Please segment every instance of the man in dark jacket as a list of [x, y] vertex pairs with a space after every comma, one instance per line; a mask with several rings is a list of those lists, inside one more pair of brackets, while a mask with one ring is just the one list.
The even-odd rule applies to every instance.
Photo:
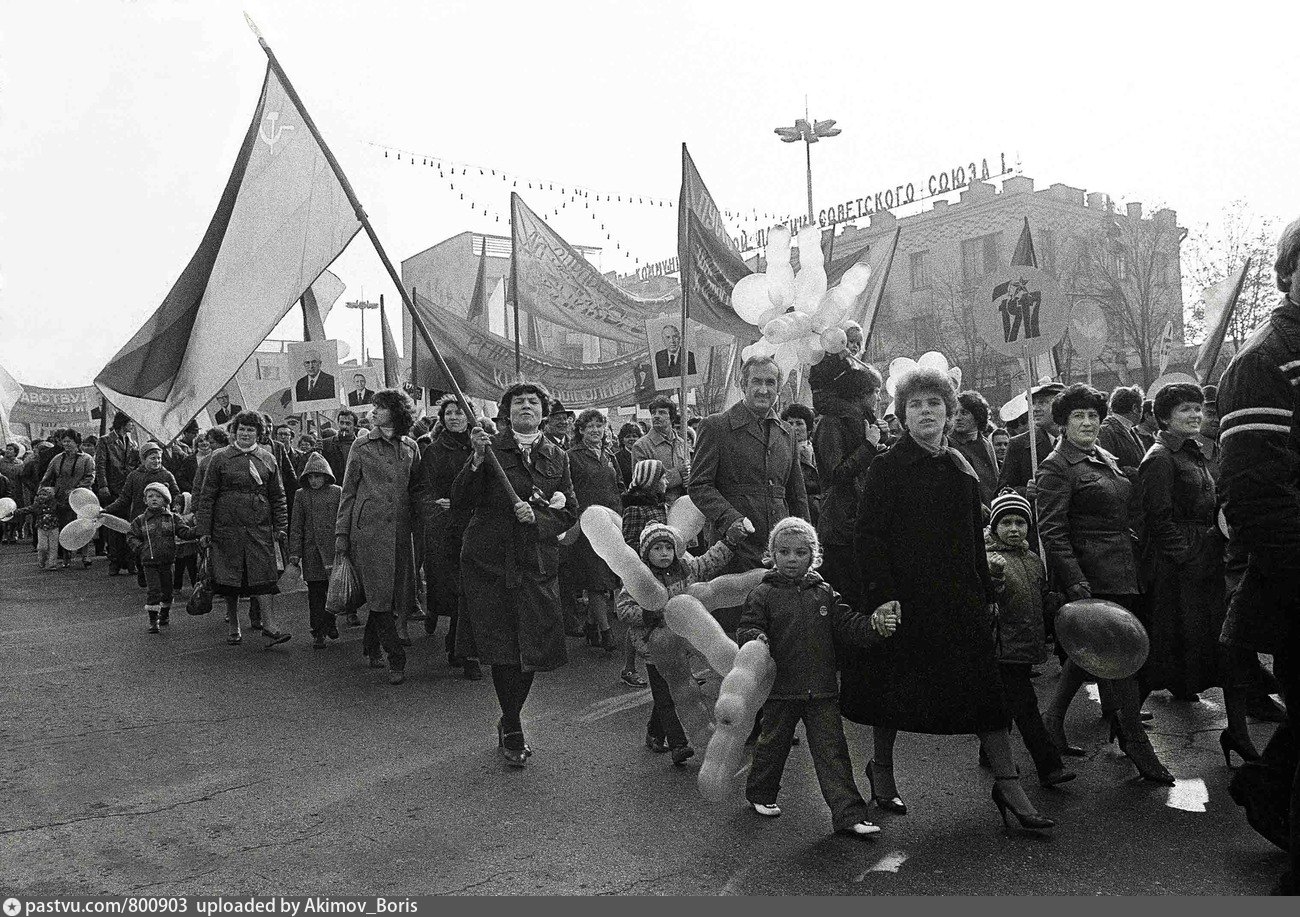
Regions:
[[[1001, 467], [997, 488], [999, 492], [1009, 486], [1032, 501], [1035, 495], [1034, 472], [1028, 431], [1013, 437], [1010, 441], [1006, 461]], [[1040, 463], [1051, 453], [1059, 436], [1059, 428], [1052, 420], [1051, 404], [1064, 387], [1061, 383], [1049, 382], [1040, 384], [1031, 390], [1033, 417], [1037, 448], [1037, 458]]]
[[1123, 473], [1136, 482], [1138, 469], [1145, 454], [1146, 450], [1136, 428], [1142, 414], [1142, 393], [1137, 387], [1118, 387], [1111, 394], [1109, 401], [1109, 411], [1102, 423], [1098, 440], [1099, 445], [1115, 456]]
[[336, 436], [323, 442], [321, 450], [337, 480], [343, 480], [349, 451], [356, 438], [357, 422], [357, 415], [349, 410], [343, 409], [338, 412], [336, 421], [338, 432]]
[[[133, 436], [133, 421], [124, 413], [120, 411], [114, 416], [111, 432], [99, 440], [95, 456], [96, 476], [94, 487], [102, 505], [107, 506], [120, 496], [129, 473], [140, 464], [140, 456]], [[125, 535], [105, 528], [110, 576], [117, 576], [122, 569], [134, 574], [135, 559], [127, 544]]]
[[[759, 567], [771, 527], [790, 514], [809, 519], [807, 497], [793, 432], [778, 417], [773, 409], [782, 374], [772, 358], [752, 358], [742, 363], [741, 378], [744, 399], [724, 412], [710, 416], [701, 423], [689, 480], [689, 496], [717, 534], [724, 532], [738, 519], [748, 519], [754, 532], [735, 547], [735, 555], [725, 572], [741, 572]], [[734, 629], [740, 611], [739, 607], [716, 613], [725, 628]]]
[[1296, 425], [1300, 410], [1300, 220], [1295, 221], [1282, 233], [1275, 268], [1278, 284], [1287, 297], [1235, 356], [1221, 380], [1218, 399], [1221, 413], [1221, 480], [1232, 549], [1248, 556], [1244, 575], [1232, 598], [1221, 638], [1227, 643], [1274, 655], [1274, 673], [1281, 682], [1288, 709], [1287, 721], [1277, 729], [1258, 763], [1247, 763], [1234, 777], [1229, 787], [1234, 800], [1245, 808], [1249, 823], [1275, 844], [1289, 850], [1290, 862], [1273, 893], [1295, 895], [1300, 888], [1300, 770], [1297, 755], [1300, 701], [1300, 426]]

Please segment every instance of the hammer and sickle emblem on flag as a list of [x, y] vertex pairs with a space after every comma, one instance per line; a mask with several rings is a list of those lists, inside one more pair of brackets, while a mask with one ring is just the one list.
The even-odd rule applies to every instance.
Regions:
[[[283, 124], [278, 124], [280, 112], [270, 112], [265, 115], [259, 131], [259, 137], [270, 147], [270, 151], [273, 156], [275, 144], [281, 140], [284, 131], [291, 131], [295, 129], [293, 125]], [[268, 137], [268, 127], [270, 132]]]

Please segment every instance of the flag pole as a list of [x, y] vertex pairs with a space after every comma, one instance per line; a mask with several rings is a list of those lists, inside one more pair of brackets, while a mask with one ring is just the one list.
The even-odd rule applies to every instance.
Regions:
[[[431, 334], [396, 271], [354, 190], [269, 45], [249, 15], [245, 13], [245, 19], [267, 57], [269, 64], [321, 150], [364, 229], [390, 278], [400, 293], [414, 325], [441, 371], [445, 376], [463, 412], [477, 423], [478, 418], [433, 339]], [[515, 506], [524, 503], [511, 485], [493, 450], [489, 448], [486, 453], [487, 460]]]

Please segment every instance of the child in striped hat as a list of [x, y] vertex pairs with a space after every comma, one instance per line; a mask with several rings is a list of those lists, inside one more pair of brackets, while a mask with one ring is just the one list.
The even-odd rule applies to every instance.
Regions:
[[1043, 562], [1028, 541], [1032, 508], [1027, 499], [1014, 491], [1008, 490], [994, 498], [991, 504], [989, 527], [986, 533], [986, 548], [989, 570], [997, 593], [998, 615], [998, 664], [1006, 701], [1016, 726], [1036, 766], [1042, 786], [1054, 786], [1074, 779], [1076, 775], [1064, 769], [1060, 751], [1052, 741], [1044, 725], [1031, 679], [1031, 668], [1048, 658], [1044, 612], [1054, 613], [1059, 604], [1059, 596], [1049, 593]]
[[625, 542], [634, 550], [639, 550], [642, 531], [651, 523], [667, 524], [665, 466], [658, 458], [636, 461], [633, 468], [630, 485], [622, 497], [623, 509], [623, 534]]

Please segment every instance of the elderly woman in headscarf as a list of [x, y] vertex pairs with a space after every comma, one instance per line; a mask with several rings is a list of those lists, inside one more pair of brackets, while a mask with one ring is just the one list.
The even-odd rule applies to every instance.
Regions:
[[417, 443], [407, 435], [416, 417], [412, 399], [400, 389], [383, 389], [373, 394], [372, 429], [361, 432], [353, 442], [346, 461], [336, 527], [336, 555], [348, 556], [360, 580], [368, 614], [362, 646], [371, 668], [383, 668], [382, 652], [387, 652], [390, 684], [399, 685], [405, 680], [406, 655], [402, 644], [407, 616], [415, 601], [415, 568], [412, 532], [423, 483], [416, 472], [420, 457]]
[[[465, 617], [457, 632], [458, 651], [477, 650], [481, 662], [490, 666], [501, 713], [497, 726], [498, 751], [510, 766], [523, 767], [531, 753], [522, 729], [521, 714], [536, 672], [553, 670], [568, 662], [558, 580], [558, 538], [576, 522], [577, 506], [567, 454], [541, 432], [540, 424], [552, 399], [541, 384], [523, 381], [510, 386], [502, 396], [499, 415], [509, 420], [509, 428], [491, 436], [479, 426], [471, 432], [472, 457], [455, 479], [450, 502], [470, 516], [462, 545], [461, 565], [465, 595]], [[491, 449], [514, 493], [507, 492], [487, 457]]]
[[1023, 829], [1048, 830], [1055, 822], [1038, 814], [1025, 792], [1011, 752], [1007, 729], [1010, 723], [996, 658], [996, 597], [985, 554], [979, 480], [970, 465], [947, 441], [959, 405], [955, 389], [946, 374], [921, 367], [901, 378], [894, 395], [906, 432], [897, 444], [870, 463], [857, 518], [857, 550], [863, 578], [862, 608], [902, 615], [893, 638], [845, 659], [841, 706], [846, 719], [873, 726], [874, 756], [866, 771], [876, 804], [899, 815], [907, 812], [894, 778], [893, 744], [899, 731], [938, 735], [976, 734], [996, 777], [991, 796], [1006, 825], [1009, 812]]

